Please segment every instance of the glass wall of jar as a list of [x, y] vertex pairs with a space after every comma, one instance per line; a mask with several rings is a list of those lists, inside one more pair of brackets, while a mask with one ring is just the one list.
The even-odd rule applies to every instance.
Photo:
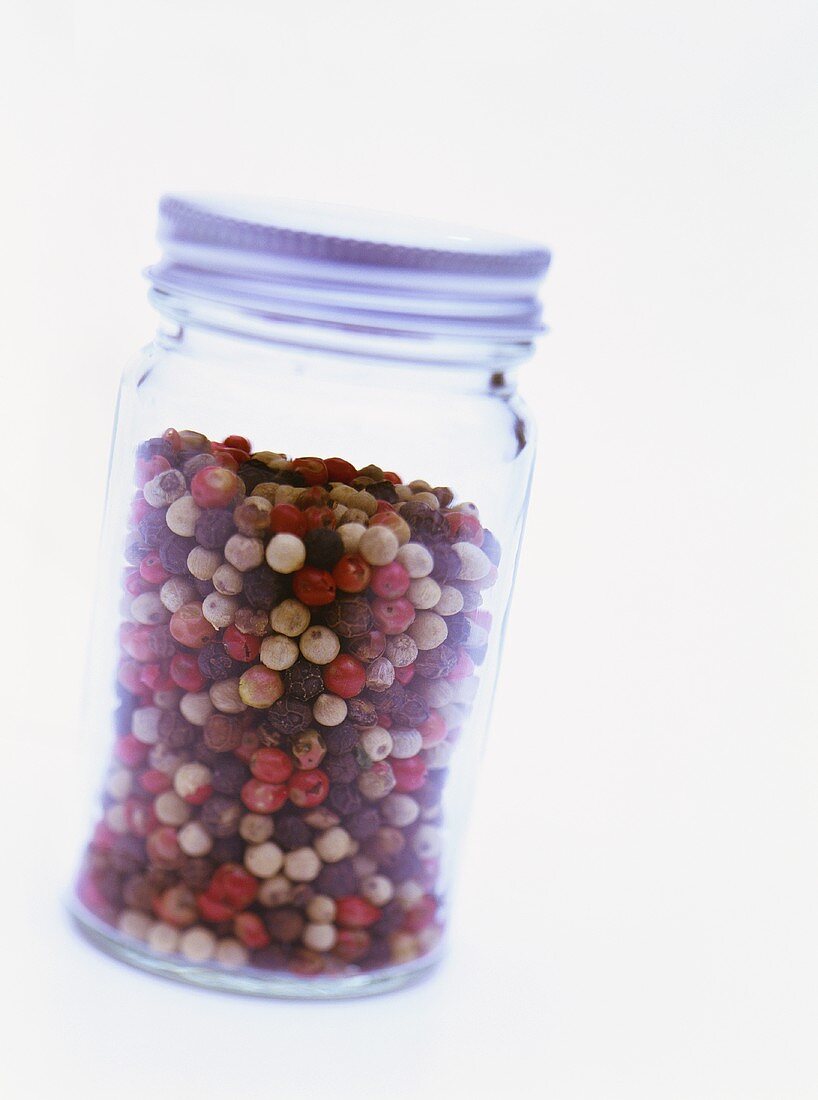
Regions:
[[313, 997], [348, 996], [399, 986], [434, 965], [442, 951], [456, 854], [488, 719], [531, 478], [534, 430], [514, 382], [540, 328], [536, 288], [549, 254], [522, 242], [341, 210], [171, 196], [159, 207], [163, 260], [149, 271], [160, 331], [124, 376], [115, 426], [85, 725], [108, 769], [71, 907], [81, 930], [105, 950], [142, 968], [198, 983], [262, 994]]

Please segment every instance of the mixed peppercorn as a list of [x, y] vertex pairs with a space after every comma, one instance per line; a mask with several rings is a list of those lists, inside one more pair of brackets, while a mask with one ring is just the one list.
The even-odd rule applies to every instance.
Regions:
[[472, 700], [491, 622], [481, 594], [496, 578], [500, 549], [471, 504], [455, 504], [453, 491], [344, 461], [258, 452], [240, 435], [216, 444], [197, 432], [169, 430], [139, 447], [124, 584], [126, 612], [121, 626], [114, 758], [105, 786], [103, 814], [87, 850], [78, 885], [78, 899], [95, 917], [156, 953], [224, 967], [284, 970], [304, 976], [378, 968], [412, 960], [433, 950], [441, 935], [440, 861], [443, 839], [441, 799], [453, 747]]

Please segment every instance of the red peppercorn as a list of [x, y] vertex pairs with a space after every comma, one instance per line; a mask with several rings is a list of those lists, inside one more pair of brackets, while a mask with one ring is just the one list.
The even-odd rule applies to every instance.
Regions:
[[285, 503], [276, 505], [270, 512], [270, 527], [274, 533], [288, 533], [303, 537], [307, 530], [307, 521], [303, 512], [294, 505]]
[[402, 478], [396, 473], [392, 471], [384, 471], [384, 479], [389, 481], [395, 485], [402, 484]]
[[406, 759], [389, 759], [395, 779], [395, 791], [402, 793], [410, 793], [420, 789], [425, 783], [427, 772], [427, 767], [421, 755]]
[[136, 836], [145, 838], [158, 827], [159, 823], [151, 805], [135, 797], [129, 797], [124, 804], [125, 817], [129, 832]]
[[242, 731], [241, 736], [241, 742], [234, 751], [235, 756], [248, 765], [255, 751], [259, 748], [261, 743], [259, 735], [255, 729], [251, 728], [247, 728]]
[[136, 739], [132, 734], [128, 733], [117, 741], [115, 749], [115, 754], [120, 761], [127, 766], [133, 768], [144, 762], [149, 752], [149, 746]]
[[344, 927], [354, 929], [364, 929], [369, 927], [381, 918], [381, 910], [364, 898], [355, 895], [338, 898], [336, 905], [336, 922]]
[[248, 912], [242, 912], [235, 917], [233, 925], [235, 935], [247, 948], [252, 950], [264, 948], [271, 943], [271, 938], [263, 921], [256, 913]]
[[290, 778], [287, 785], [287, 791], [290, 799], [294, 805], [303, 808], [312, 808], [323, 802], [329, 791], [329, 780], [326, 774], [318, 768], [296, 772]]
[[336, 525], [336, 516], [332, 509], [326, 506], [313, 505], [304, 510], [303, 514], [307, 525], [307, 530], [314, 530], [319, 528], [330, 529], [334, 529]]
[[341, 653], [331, 662], [322, 669], [322, 674], [325, 687], [328, 691], [345, 699], [349, 699], [359, 694], [363, 689], [366, 682], [366, 670], [364, 664], [349, 654]]
[[135, 480], [137, 485], [142, 487], [159, 474], [172, 468], [170, 462], [161, 455], [155, 455], [148, 459], [138, 459], [136, 463], [135, 472]]
[[325, 466], [327, 470], [328, 478], [329, 482], [337, 482], [348, 484], [352, 482], [357, 475], [357, 471], [355, 467], [347, 461], [340, 458], [330, 458], [325, 460]]
[[197, 693], [204, 687], [206, 680], [199, 667], [197, 659], [193, 654], [178, 652], [171, 659], [169, 669], [170, 677], [177, 686], [187, 692]]
[[323, 570], [311, 566], [307, 566], [294, 573], [292, 585], [295, 596], [308, 607], [324, 606], [332, 602], [335, 598], [336, 586], [331, 574]]
[[254, 662], [259, 656], [261, 644], [261, 639], [257, 636], [244, 633], [237, 628], [233, 623], [225, 629], [222, 642], [227, 652], [233, 659], [246, 663]]
[[148, 793], [154, 795], [162, 793], [168, 790], [172, 787], [172, 778], [165, 773], [157, 769], [150, 768], [144, 771], [139, 777], [139, 785]]
[[332, 576], [337, 588], [344, 592], [355, 593], [364, 591], [370, 581], [372, 570], [369, 564], [358, 554], [345, 554], [339, 559], [332, 572]]
[[233, 448], [241, 450], [249, 455], [252, 449], [251, 444], [247, 438], [240, 435], [228, 435], [223, 441], [222, 445], [229, 448]]
[[372, 572], [371, 588], [377, 596], [390, 600], [394, 600], [404, 596], [410, 586], [410, 578], [408, 572], [400, 562], [394, 561], [386, 565], [377, 567]]
[[386, 599], [378, 597], [371, 603], [371, 610], [377, 624], [385, 633], [390, 635], [403, 633], [413, 623], [415, 616], [415, 609], [409, 600], [404, 597], [400, 597], [396, 599]]
[[484, 536], [484, 531], [478, 519], [474, 516], [464, 512], [451, 511], [445, 515], [445, 521], [453, 541], [458, 542], [468, 542], [478, 546], [482, 544]]
[[243, 786], [241, 792], [241, 799], [247, 808], [253, 812], [263, 814], [273, 813], [284, 805], [288, 796], [288, 787], [282, 783], [274, 784], [264, 782], [256, 778], [247, 781]]
[[293, 460], [293, 467], [304, 479], [309, 486], [322, 485], [326, 483], [328, 479], [328, 473], [326, 465], [320, 458], [310, 457], [301, 457]]
[[423, 738], [423, 748], [427, 749], [439, 743], [445, 739], [447, 731], [446, 723], [439, 711], [432, 710], [428, 718], [417, 727]]
[[169, 665], [164, 665], [156, 662], [152, 662], [141, 666], [140, 678], [143, 684], [154, 692], [163, 692], [172, 690], [176, 685], [169, 673]]
[[289, 778], [293, 771], [293, 764], [287, 753], [274, 747], [262, 747], [255, 751], [250, 760], [250, 768], [254, 777], [264, 783], [277, 784], [283, 783]]
[[231, 919], [234, 914], [233, 908], [224, 901], [206, 892], [198, 896], [197, 903], [202, 918], [206, 921], [213, 923], [220, 923]]
[[341, 929], [338, 933], [338, 937], [333, 952], [334, 956], [346, 962], [354, 962], [359, 960], [369, 952], [372, 941], [371, 934], [362, 929]]
[[206, 892], [211, 898], [222, 901], [229, 905], [235, 910], [243, 910], [254, 901], [258, 890], [258, 880], [239, 864], [227, 862], [219, 866], [212, 876], [211, 882]]
[[150, 552], [142, 559], [139, 568], [139, 572], [142, 578], [150, 584], [155, 585], [163, 584], [170, 576], [170, 573], [166, 570], [162, 564], [158, 553]]
[[425, 894], [417, 904], [412, 907], [405, 915], [402, 927], [407, 932], [416, 933], [431, 925], [435, 919], [436, 909], [436, 903], [434, 897]]
[[[237, 499], [243, 489], [243, 484], [233, 471], [220, 465], [205, 467], [196, 472], [191, 480], [190, 490], [196, 504], [203, 508], [226, 508]], [[235, 464], [234, 460], [228, 455], [228, 459]]]
[[178, 431], [173, 428], [167, 428], [162, 435], [162, 439], [170, 444], [174, 452], [179, 452], [182, 448], [183, 445], [181, 437]]

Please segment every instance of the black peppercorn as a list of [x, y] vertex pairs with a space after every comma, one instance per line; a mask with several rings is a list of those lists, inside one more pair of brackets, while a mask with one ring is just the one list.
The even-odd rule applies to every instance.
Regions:
[[139, 520], [138, 528], [141, 540], [146, 547], [157, 548], [171, 533], [165, 522], [165, 510], [157, 509], [152, 509]]
[[227, 795], [238, 796], [243, 786], [251, 777], [250, 769], [240, 760], [236, 756], [226, 755], [214, 764], [212, 771], [212, 785], [215, 791]]
[[170, 748], [175, 749], [191, 746], [196, 739], [196, 728], [177, 711], [164, 711], [161, 716], [158, 725], [158, 740]]
[[211, 856], [217, 863], [232, 862], [241, 863], [243, 859], [245, 845], [242, 839], [238, 835], [216, 838], [211, 852]]
[[332, 570], [344, 553], [344, 545], [340, 536], [335, 530], [319, 527], [307, 532], [303, 539], [306, 551], [306, 564], [328, 571]]
[[433, 680], [440, 679], [448, 675], [454, 667], [457, 661], [457, 651], [445, 643], [434, 649], [419, 652], [418, 656], [415, 662], [415, 668], [417, 675]]
[[348, 718], [355, 726], [363, 728], [370, 728], [377, 724], [377, 712], [373, 703], [361, 697], [357, 697], [347, 701], [348, 714]]
[[179, 869], [179, 875], [183, 883], [196, 893], [200, 892], [208, 885], [215, 868], [213, 861], [204, 857], [193, 857], [186, 860]]
[[322, 765], [323, 769], [327, 775], [331, 783], [351, 783], [359, 773], [360, 768], [353, 752], [337, 756], [327, 756]]
[[335, 727], [322, 727], [322, 734], [324, 738], [328, 754], [335, 756], [340, 756], [352, 751], [357, 747], [359, 738], [358, 732], [350, 722], [345, 721]]
[[429, 716], [429, 708], [427, 703], [417, 692], [407, 689], [399, 706], [395, 707], [392, 712], [392, 717], [398, 725], [409, 728], [414, 728], [426, 721]]
[[381, 914], [379, 919], [373, 927], [373, 933], [384, 936], [396, 931], [400, 928], [405, 918], [405, 913], [400, 903], [396, 900], [392, 900], [384, 905], [381, 909]]
[[431, 575], [438, 583], [443, 584], [458, 577], [461, 565], [459, 556], [447, 543], [436, 543], [432, 549], [434, 562]]
[[162, 566], [170, 573], [178, 575], [188, 575], [187, 560], [191, 550], [197, 545], [195, 539], [179, 536], [171, 533], [170, 537], [164, 539], [159, 547], [159, 555]]
[[373, 628], [374, 620], [370, 606], [366, 599], [361, 597], [353, 597], [346, 599], [339, 599], [328, 605], [323, 612], [323, 620], [326, 626], [335, 631], [340, 637], [349, 638], [365, 634]]
[[214, 794], [202, 807], [200, 815], [201, 824], [215, 839], [235, 835], [238, 831], [239, 823], [244, 812], [244, 807], [241, 802], [224, 795]]
[[235, 531], [232, 512], [221, 509], [205, 509], [198, 517], [195, 527], [195, 535], [197, 543], [202, 547], [221, 550]]
[[252, 608], [269, 611], [290, 594], [290, 582], [288, 578], [275, 572], [266, 565], [261, 565], [243, 574], [243, 596]]
[[355, 813], [362, 805], [362, 797], [355, 786], [342, 783], [336, 783], [330, 787], [327, 801], [332, 808], [342, 815]]
[[282, 736], [293, 737], [309, 728], [312, 722], [312, 711], [308, 702], [286, 695], [266, 710], [258, 728], [259, 737], [264, 745], [278, 745]]
[[285, 670], [283, 674], [287, 692], [292, 698], [303, 701], [308, 701], [324, 691], [323, 678], [319, 667], [300, 657], [291, 667]]
[[199, 651], [197, 662], [202, 675], [211, 680], [224, 680], [237, 675], [242, 666], [229, 655], [221, 641], [215, 641], [205, 644]]
[[308, 825], [296, 815], [287, 814], [275, 818], [274, 840], [285, 852], [310, 845], [312, 837], [312, 832]]
[[325, 865], [315, 880], [313, 884], [318, 893], [325, 894], [336, 898], [354, 893], [356, 886], [356, 877], [351, 859], [347, 858], [333, 864]]
[[469, 636], [471, 629], [471, 623], [464, 613], [460, 612], [446, 618], [446, 623], [448, 631], [446, 641], [449, 646], [459, 646], [466, 642]]
[[375, 834], [380, 826], [380, 818], [377, 809], [370, 807], [359, 810], [352, 814], [345, 823], [346, 829], [355, 840], [362, 841], [367, 839]]
[[233, 750], [241, 744], [242, 738], [242, 725], [239, 719], [233, 716], [217, 713], [209, 716], [204, 724], [203, 735], [204, 744], [214, 753], [225, 753]]
[[137, 449], [137, 458], [141, 460], [149, 460], [154, 457], [160, 457], [165, 459], [172, 465], [175, 458], [175, 453], [170, 442], [160, 437], [154, 437], [140, 443]]
[[374, 481], [366, 486], [366, 490], [378, 500], [382, 500], [394, 505], [398, 501], [398, 496], [393, 483], [386, 479]]

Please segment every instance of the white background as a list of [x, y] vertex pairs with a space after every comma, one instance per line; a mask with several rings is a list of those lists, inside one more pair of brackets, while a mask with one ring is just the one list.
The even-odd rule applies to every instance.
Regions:
[[[818, 1096], [818, 688], [818, 439], [816, 435], [817, 89], [818, 10], [812, 1], [571, 2], [182, 0], [7, 3], [0, 46], [5, 155], [2, 173], [2, 541], [2, 944], [6, 1009], [0, 1076], [5, 1096], [376, 1098], [547, 1097], [557, 1100], [777, 1100]], [[190, 187], [289, 195], [451, 218], [547, 240], [556, 256], [545, 290], [551, 333], [524, 386], [542, 427], [539, 470], [496, 715], [464, 860], [452, 958], [437, 978], [411, 991], [370, 1002], [320, 1006], [252, 1002], [184, 989], [138, 974], [96, 954], [66, 928], [59, 901], [86, 808], [75, 805], [84, 736], [74, 731], [117, 372], [153, 328], [139, 269], [152, 261], [155, 200], [163, 190]]]

